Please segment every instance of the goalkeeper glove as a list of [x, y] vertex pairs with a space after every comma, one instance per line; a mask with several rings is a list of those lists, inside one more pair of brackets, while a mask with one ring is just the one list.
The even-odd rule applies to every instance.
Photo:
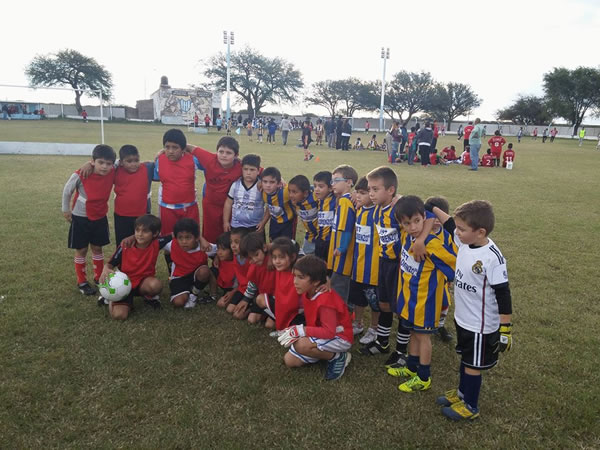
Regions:
[[289, 347], [300, 338], [305, 336], [304, 325], [297, 325], [286, 328], [278, 338], [279, 343], [286, 348]]
[[512, 323], [506, 324], [501, 324], [499, 329], [500, 335], [500, 339], [498, 349], [499, 352], [507, 352], [511, 350], [512, 344], [512, 334], [511, 336], [512, 328]]

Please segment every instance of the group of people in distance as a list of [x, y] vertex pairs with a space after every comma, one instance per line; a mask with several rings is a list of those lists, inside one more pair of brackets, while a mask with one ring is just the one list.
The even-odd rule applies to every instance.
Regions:
[[[127, 319], [137, 295], [153, 308], [159, 308], [163, 282], [156, 277], [156, 262], [162, 249], [169, 269], [170, 301], [173, 307], [192, 308], [201, 303], [215, 302], [235, 318], [275, 330], [270, 333], [288, 350], [283, 360], [290, 369], [326, 360], [326, 380], [340, 379], [350, 361], [354, 337], [360, 335], [360, 355], [390, 354], [384, 366], [390, 376], [407, 378], [397, 387], [408, 394], [431, 388], [432, 335], [437, 334], [446, 342], [453, 339], [444, 324], [450, 302], [449, 285], [454, 282], [454, 292], [457, 351], [461, 356], [459, 386], [436, 399], [444, 415], [457, 421], [478, 418], [481, 372], [496, 365], [499, 352], [511, 349], [512, 306], [505, 258], [490, 237], [495, 220], [491, 204], [478, 199], [460, 205], [450, 217], [447, 199], [432, 196], [424, 202], [415, 195], [397, 195], [398, 179], [391, 167], [381, 166], [360, 177], [353, 167], [343, 164], [309, 178], [298, 174], [285, 183], [277, 167], [262, 167], [260, 155], [248, 154], [239, 159], [239, 142], [226, 135], [218, 141], [216, 154], [188, 144], [181, 130], [171, 129], [163, 135], [163, 149], [154, 161], [142, 163], [135, 145], [121, 146], [118, 163], [112, 147], [96, 145], [91, 161], [75, 172], [64, 186], [62, 210], [70, 225], [68, 247], [74, 249], [78, 290], [85, 295], [97, 294], [86, 278], [86, 253], [91, 247], [95, 284], [102, 283], [117, 267], [129, 276], [133, 289], [125, 300], [109, 302], [99, 297], [99, 305], [107, 304], [112, 319]], [[115, 190], [114, 225], [117, 249], [105, 265], [102, 247], [109, 243], [108, 202], [111, 190]], [[196, 170], [203, 170], [206, 182], [202, 200], [203, 221], [200, 229], [195, 184]], [[149, 213], [149, 195], [152, 181], [160, 181], [159, 198], [160, 219]], [[294, 241], [298, 218], [306, 230], [301, 247]], [[391, 351], [390, 337], [395, 313], [398, 319], [395, 351]], [[369, 326], [362, 325], [367, 308], [371, 310]]]
[[[506, 141], [497, 130], [494, 135], [488, 140], [489, 147], [484, 155], [478, 160], [477, 165], [481, 167], [502, 167], [506, 168], [508, 162], [514, 162], [515, 156], [515, 152], [512, 143], [508, 143], [507, 149], [503, 151], [503, 147]], [[439, 164], [462, 164], [468, 166], [472, 166], [472, 162], [470, 150], [468, 144], [461, 155], [457, 155], [455, 146], [451, 145], [443, 148], [439, 155], [435, 149], [430, 156], [432, 165]], [[502, 158], [502, 164], [500, 161]]]

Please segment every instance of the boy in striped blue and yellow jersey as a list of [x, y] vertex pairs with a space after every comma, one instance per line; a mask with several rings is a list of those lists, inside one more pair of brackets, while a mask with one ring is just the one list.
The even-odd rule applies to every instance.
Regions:
[[360, 340], [360, 344], [367, 344], [375, 340], [377, 336], [376, 330], [379, 316], [379, 309], [377, 297], [377, 289], [379, 266], [379, 239], [373, 217], [375, 206], [369, 197], [367, 177], [360, 177], [355, 187], [355, 198], [358, 209], [356, 218], [353, 266], [350, 286], [349, 303], [353, 305], [356, 319], [353, 324], [353, 334], [360, 334], [363, 330], [362, 320], [365, 306], [371, 306], [371, 324], [364, 336]]
[[[404, 376], [410, 379], [398, 386], [399, 390], [405, 392], [412, 392], [429, 389], [431, 385], [430, 369], [432, 350], [431, 335], [437, 331], [443, 303], [448, 301], [448, 291], [447, 280], [453, 281], [456, 264], [456, 246], [442, 236], [430, 233], [426, 236], [425, 245], [427, 257], [418, 263], [409, 251], [414, 240], [422, 234], [426, 218], [425, 205], [418, 196], [402, 196], [396, 203], [394, 214], [401, 227], [400, 243], [401, 247], [400, 264], [401, 271], [398, 282], [397, 312], [404, 327], [410, 330], [409, 354], [406, 367], [389, 368], [388, 373], [393, 376]], [[441, 234], [446, 234], [446, 230], [441, 230]]]
[[319, 204], [318, 200], [314, 195], [311, 189], [310, 182], [306, 176], [302, 175], [297, 175], [290, 180], [288, 184], [289, 195], [292, 203], [296, 209], [296, 213], [304, 225], [306, 231], [302, 248], [303, 253], [306, 255], [315, 253], [315, 242], [317, 238], [319, 230], [318, 221], [318, 210]]
[[331, 235], [328, 260], [332, 262], [331, 286], [348, 305], [348, 301], [350, 281], [352, 270], [354, 247], [353, 243], [355, 235], [356, 210], [352, 201], [350, 193], [358, 178], [357, 172], [350, 165], [340, 165], [333, 170], [332, 175], [331, 186], [338, 202], [335, 211], [334, 225], [331, 230]]
[[258, 227], [259, 230], [263, 229], [269, 219], [269, 237], [271, 241], [282, 236], [291, 239], [295, 239], [295, 230], [296, 220], [295, 209], [289, 197], [289, 190], [287, 186], [281, 186], [281, 173], [276, 167], [268, 167], [263, 171], [261, 180], [263, 195], [263, 200], [266, 206], [265, 215]]
[[318, 202], [318, 223], [319, 231], [315, 243], [315, 255], [326, 261], [329, 272], [331, 275], [332, 261], [328, 260], [329, 250], [329, 246], [331, 235], [331, 229], [334, 223], [334, 218], [336, 206], [336, 198], [332, 191], [331, 181], [332, 177], [331, 172], [325, 171], [320, 171], [313, 178], [314, 195]]

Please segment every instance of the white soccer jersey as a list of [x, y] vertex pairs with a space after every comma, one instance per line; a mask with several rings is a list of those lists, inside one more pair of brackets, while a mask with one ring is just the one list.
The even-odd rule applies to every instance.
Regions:
[[490, 238], [487, 245], [477, 248], [471, 248], [467, 245], [462, 244], [455, 233], [454, 240], [459, 248], [457, 256], [454, 287], [455, 309], [455, 320], [463, 328], [472, 332], [488, 334], [497, 331], [500, 325], [499, 311], [494, 289], [492, 287], [508, 282], [506, 261], [494, 242]]
[[263, 218], [264, 210], [264, 205], [262, 193], [259, 189], [256, 181], [248, 190], [244, 185], [241, 178], [232, 183], [228, 194], [229, 198], [233, 200], [232, 209], [231, 226], [235, 228], [240, 227], [250, 227], [257, 226]]

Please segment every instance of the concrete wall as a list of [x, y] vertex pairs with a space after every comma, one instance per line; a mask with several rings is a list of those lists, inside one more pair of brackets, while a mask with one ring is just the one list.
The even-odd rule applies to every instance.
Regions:
[[[47, 116], [51, 118], [55, 118], [61, 115], [70, 118], [81, 118], [81, 115], [77, 111], [75, 105], [47, 104], [40, 104], [45, 110]], [[103, 115], [105, 120], [116, 119], [126, 119], [125, 107], [104, 106], [103, 109]], [[83, 109], [85, 109], [88, 114], [88, 120], [100, 120], [100, 106], [83, 105]]]
[[78, 155], [91, 156], [93, 150], [96, 144], [68, 143], [52, 143], [30, 142], [0, 142], [0, 154], [15, 154], [38, 155]]

